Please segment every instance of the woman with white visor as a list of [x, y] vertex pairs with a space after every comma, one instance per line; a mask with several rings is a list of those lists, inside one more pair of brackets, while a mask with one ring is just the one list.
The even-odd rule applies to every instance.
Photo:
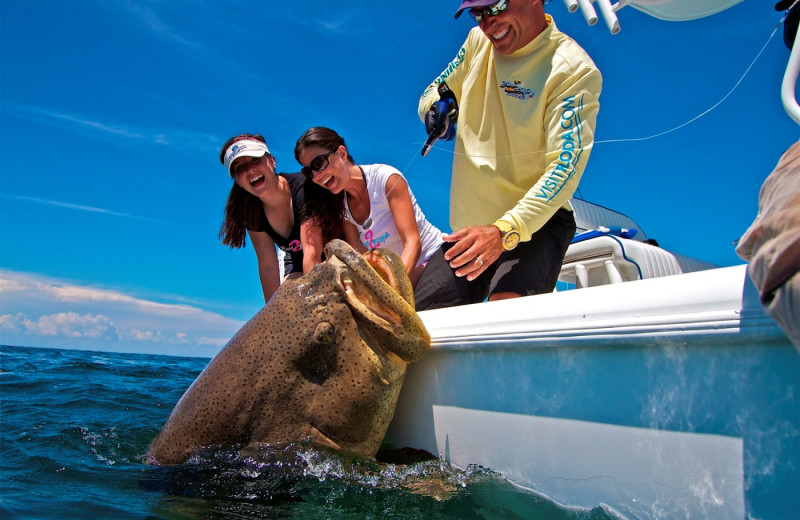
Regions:
[[341, 221], [331, 220], [325, 229], [306, 216], [306, 190], [317, 190], [313, 200], [324, 203], [331, 198], [327, 192], [307, 181], [302, 173], [276, 173], [276, 160], [269, 150], [263, 137], [257, 134], [240, 134], [228, 140], [223, 146], [220, 153], [220, 161], [227, 169], [234, 182], [227, 201], [224, 220], [218, 234], [223, 244], [237, 249], [245, 245], [245, 233], [249, 237], [257, 256], [259, 276], [266, 303], [281, 284], [280, 269], [276, 247], [285, 253], [284, 269], [285, 279], [298, 277], [303, 274], [303, 244], [313, 237], [315, 242], [324, 242], [342, 235]]

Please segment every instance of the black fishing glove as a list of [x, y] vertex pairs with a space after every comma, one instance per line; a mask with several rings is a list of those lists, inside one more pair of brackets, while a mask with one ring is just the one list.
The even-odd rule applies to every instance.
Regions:
[[451, 117], [450, 113], [456, 110], [456, 105], [453, 99], [448, 98], [444, 99], [440, 99], [433, 104], [431, 108], [426, 114], [424, 119], [426, 131], [429, 136], [436, 136], [440, 139], [447, 141], [453, 139], [455, 135], [455, 122], [451, 121]]

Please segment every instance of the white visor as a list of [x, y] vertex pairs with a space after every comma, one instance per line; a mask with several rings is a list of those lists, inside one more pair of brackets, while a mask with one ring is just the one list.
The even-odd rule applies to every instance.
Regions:
[[237, 158], [245, 156], [256, 157], [261, 157], [267, 153], [270, 153], [267, 147], [263, 142], [253, 139], [245, 139], [233, 143], [226, 151], [224, 157], [224, 164], [232, 178], [231, 166], [234, 160]]

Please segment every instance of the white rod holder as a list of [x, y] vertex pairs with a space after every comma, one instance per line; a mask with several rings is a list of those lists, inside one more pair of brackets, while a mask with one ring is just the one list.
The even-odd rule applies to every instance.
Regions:
[[612, 35], [618, 34], [620, 31], [620, 25], [618, 19], [610, 2], [610, 0], [596, 0], [608, 28]]
[[583, 15], [586, 20], [588, 25], [593, 26], [597, 21], [597, 15], [595, 10], [590, 0], [577, 0], [579, 6]]
[[564, 0], [565, 7], [567, 8], [568, 12], [573, 13], [577, 11], [579, 7], [578, 4], [578, 0]]

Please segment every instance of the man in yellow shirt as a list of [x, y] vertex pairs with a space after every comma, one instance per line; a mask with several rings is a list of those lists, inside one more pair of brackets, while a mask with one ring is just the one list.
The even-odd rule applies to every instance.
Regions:
[[471, 31], [456, 57], [422, 94], [418, 109], [429, 133], [444, 139], [456, 137], [450, 200], [450, 224], [454, 232], [445, 236], [445, 245], [429, 261], [417, 285], [415, 295], [418, 310], [494, 300], [553, 291], [563, 258], [576, 229], [569, 200], [576, 190], [592, 147], [602, 81], [601, 75], [589, 56], [576, 42], [558, 30], [540, 0], [464, 0], [456, 13], [456, 18], [466, 9], [479, 25]]

